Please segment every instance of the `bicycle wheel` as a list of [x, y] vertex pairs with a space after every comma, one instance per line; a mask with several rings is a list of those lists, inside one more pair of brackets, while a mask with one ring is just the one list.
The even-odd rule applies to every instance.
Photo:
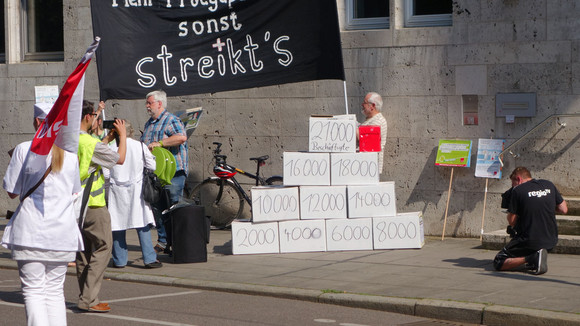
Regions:
[[283, 185], [283, 177], [281, 176], [273, 176], [266, 179], [266, 184], [269, 185]]
[[[244, 200], [242, 195], [230, 180], [224, 180], [214, 177], [205, 180], [191, 191], [190, 198], [205, 208], [205, 214], [211, 217], [211, 225], [220, 228], [227, 227], [234, 220], [241, 217], [244, 206]], [[223, 185], [223, 192], [219, 201], [216, 200], [222, 183]]]

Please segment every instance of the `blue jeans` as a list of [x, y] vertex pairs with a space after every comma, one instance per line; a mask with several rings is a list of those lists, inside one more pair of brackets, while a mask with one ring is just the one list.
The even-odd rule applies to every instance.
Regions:
[[[128, 250], [126, 240], [126, 230], [120, 230], [118, 231], [113, 231], [113, 246], [112, 255], [114, 266], [126, 266], [128, 259]], [[157, 254], [154, 249], [151, 239], [150, 226], [144, 226], [146, 227], [134, 229], [137, 231], [143, 257], [144, 264], [149, 264], [157, 261]]]
[[[174, 176], [171, 181], [172, 184], [165, 187], [169, 192], [170, 200], [172, 204], [179, 201], [179, 199], [182, 195], [185, 184], [186, 178], [186, 173], [182, 170], [178, 170]], [[167, 234], [165, 229], [163, 217], [161, 212], [168, 207], [161, 207], [156, 205], [156, 207], [153, 207], [153, 212], [155, 217], [157, 233], [158, 233], [158, 242], [167, 243]]]

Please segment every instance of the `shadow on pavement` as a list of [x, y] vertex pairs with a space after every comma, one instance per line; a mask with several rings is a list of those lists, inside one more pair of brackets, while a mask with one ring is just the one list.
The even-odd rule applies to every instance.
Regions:
[[213, 252], [216, 253], [226, 255], [231, 255], [233, 254], [232, 249], [232, 240], [230, 240], [221, 245], [217, 245], [213, 247]]
[[574, 286], [580, 286], [580, 284], [557, 279], [549, 278], [548, 274], [539, 275], [527, 274], [526, 272], [516, 271], [502, 271], [491, 274], [493, 276], [512, 279], [527, 281], [544, 282], [549, 282], [562, 284]]
[[454, 265], [459, 267], [474, 268], [482, 269], [486, 271], [494, 271], [494, 269], [492, 265], [493, 260], [489, 259], [486, 259], [482, 260], [466, 257], [462, 258], [454, 259], [446, 259], [442, 261], [446, 262], [453, 263]]
[[[24, 300], [22, 294], [23, 293], [19, 290], [17, 291], [0, 291], [0, 301], [11, 303], [22, 304], [24, 304]], [[20, 285], [18, 282], [18, 286]]]

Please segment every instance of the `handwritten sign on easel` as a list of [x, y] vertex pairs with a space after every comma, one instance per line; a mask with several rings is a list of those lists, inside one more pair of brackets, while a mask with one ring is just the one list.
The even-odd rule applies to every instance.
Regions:
[[499, 139], [479, 139], [478, 144], [475, 175], [477, 177], [482, 177], [486, 178], [486, 182], [485, 186], [483, 208], [480, 236], [481, 241], [484, 231], [484, 224], [489, 178], [501, 179], [501, 163], [498, 155], [503, 151], [505, 140]]
[[435, 163], [436, 166], [463, 167], [470, 167], [471, 160], [471, 156], [472, 140], [440, 140]]
[[505, 139], [478, 139], [478, 146], [476, 162], [475, 176], [478, 177], [501, 179], [501, 165], [498, 155], [503, 151]]
[[447, 201], [446, 205], [444, 222], [442, 236], [442, 240], [444, 240], [449, 203], [451, 193], [453, 177], [454, 167], [470, 167], [472, 142], [471, 140], [440, 140], [435, 163], [436, 166], [447, 166], [452, 167], [449, 185]]

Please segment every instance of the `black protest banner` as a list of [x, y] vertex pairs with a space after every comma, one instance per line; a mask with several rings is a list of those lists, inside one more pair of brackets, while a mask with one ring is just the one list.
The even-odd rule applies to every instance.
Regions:
[[171, 96], [176, 96], [224, 91], [320, 79], [344, 79], [344, 73], [337, 13], [336, 0], [91, 0], [91, 6], [94, 35], [102, 38], [96, 57], [101, 99], [142, 99], [149, 91], [163, 89]]

